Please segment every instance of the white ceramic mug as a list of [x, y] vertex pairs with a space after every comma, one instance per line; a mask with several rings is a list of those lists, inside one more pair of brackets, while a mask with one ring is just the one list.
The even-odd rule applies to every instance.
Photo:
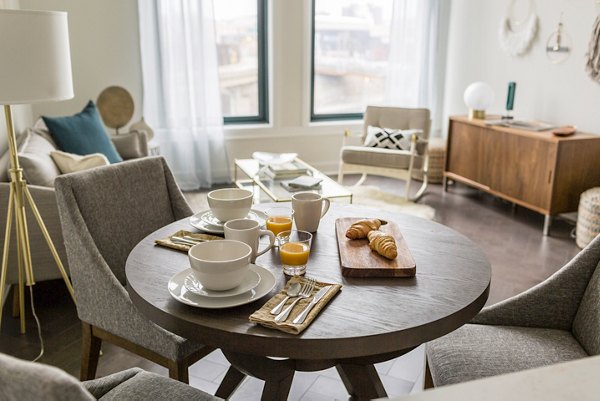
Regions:
[[230, 220], [243, 218], [247, 216], [252, 206], [253, 194], [251, 191], [238, 188], [226, 188], [212, 191], [208, 193], [207, 200], [212, 213], [216, 218], [223, 222]]
[[[263, 254], [269, 250], [274, 246], [275, 236], [270, 230], [262, 230], [258, 221], [247, 219], [237, 219], [228, 221], [224, 226], [224, 234], [226, 239], [240, 241], [248, 245], [252, 248], [252, 252], [251, 263], [254, 263], [257, 257]], [[258, 251], [259, 242], [259, 238], [265, 235], [268, 235], [270, 243], [262, 250]]]
[[232, 289], [240, 285], [250, 269], [250, 262], [252, 251], [251, 247], [243, 242], [230, 240], [217, 240], [215, 241], [203, 242], [192, 246], [188, 252], [188, 256], [193, 273], [197, 280], [208, 290], [221, 291]]
[[320, 220], [327, 212], [330, 206], [330, 200], [317, 193], [311, 192], [297, 192], [292, 197], [292, 208], [294, 212], [294, 218], [297, 229], [310, 232], [316, 232], [318, 228]]

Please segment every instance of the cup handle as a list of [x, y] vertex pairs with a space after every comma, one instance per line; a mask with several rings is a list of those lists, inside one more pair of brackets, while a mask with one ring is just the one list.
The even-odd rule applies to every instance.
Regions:
[[330, 207], [330, 200], [327, 198], [323, 198], [323, 204], [322, 209], [321, 218], [327, 213]]
[[259, 238], [265, 235], [269, 236], [270, 240], [270, 244], [264, 249], [260, 251], [257, 251], [256, 257], [257, 255], [257, 257], [263, 254], [269, 250], [274, 246], [275, 240], [275, 236], [272, 231], [266, 230], [260, 230], [259, 233]]

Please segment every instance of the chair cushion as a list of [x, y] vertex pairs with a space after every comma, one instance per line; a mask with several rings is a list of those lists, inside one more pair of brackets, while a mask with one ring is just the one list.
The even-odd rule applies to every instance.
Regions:
[[84, 387], [79, 381], [65, 372], [57, 368], [43, 364], [20, 360], [0, 353], [0, 399], [7, 400], [32, 401], [36, 400], [55, 401], [75, 401], [96, 400]]
[[65, 152], [83, 155], [95, 153], [101, 153], [105, 155], [111, 163], [121, 162], [123, 160], [116, 150], [109, 138], [102, 124], [97, 108], [93, 102], [89, 101], [83, 111], [72, 116], [60, 117], [53, 118], [44, 116], [42, 118], [50, 131], [59, 148]]
[[23, 170], [25, 178], [30, 184], [48, 187], [53, 187], [55, 178], [59, 176], [60, 172], [53, 160], [51, 156], [51, 152], [56, 150], [55, 146], [42, 136], [29, 129], [24, 135], [24, 138], [18, 148], [18, 154], [19, 162]]
[[426, 344], [427, 356], [433, 380], [435, 386], [446, 385], [543, 366], [589, 356], [569, 331], [550, 329], [468, 324], [445, 336]]
[[[375, 148], [363, 146], [346, 146], [342, 148], [341, 158], [344, 163], [386, 168], [403, 169], [408, 169], [410, 160], [410, 153], [407, 151]], [[422, 157], [415, 157], [414, 168], [420, 168], [422, 161]]]
[[[106, 401], [120, 400], [135, 401], [158, 400], [185, 401], [189, 400], [202, 401], [215, 401], [220, 399], [183, 383], [149, 372], [139, 370], [138, 372], [100, 397], [99, 400]], [[85, 386], [102, 386], [102, 379], [98, 379], [91, 382], [84, 383]], [[108, 380], [112, 379], [109, 375]]]
[[52, 151], [51, 156], [61, 173], [65, 174], [75, 172], [86, 170], [91, 168], [109, 165], [110, 163], [104, 154], [98, 153], [83, 156], [60, 151]]
[[391, 149], [404, 150], [410, 150], [412, 134], [421, 135], [423, 130], [404, 130], [370, 126], [367, 127], [367, 135], [365, 141], [364, 146], [370, 147]]
[[600, 315], [599, 311], [600, 307], [600, 269], [597, 264], [596, 269], [589, 282], [575, 317], [572, 328], [574, 335], [589, 355], [600, 355]]

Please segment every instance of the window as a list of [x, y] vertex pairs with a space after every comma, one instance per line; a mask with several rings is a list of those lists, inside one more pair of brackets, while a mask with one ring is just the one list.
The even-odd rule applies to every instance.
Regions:
[[267, 73], [267, 11], [266, 6], [267, 0], [228, 0], [214, 2], [215, 28], [222, 108], [225, 124], [256, 122], [268, 122]]
[[382, 103], [385, 95], [385, 82], [388, 59], [393, 0], [313, 0], [312, 49], [312, 76], [311, 121], [325, 120], [361, 118], [366, 105]]

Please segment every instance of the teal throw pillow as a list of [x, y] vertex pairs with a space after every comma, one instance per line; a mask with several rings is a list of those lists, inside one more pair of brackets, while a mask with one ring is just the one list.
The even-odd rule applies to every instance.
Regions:
[[86, 155], [94, 153], [103, 153], [111, 163], [121, 162], [123, 160], [112, 143], [105, 130], [102, 123], [97, 109], [94, 103], [90, 100], [84, 109], [79, 113], [72, 116], [60, 117], [50, 117], [42, 116], [44, 121], [56, 143], [59, 149], [65, 152], [81, 155]]

